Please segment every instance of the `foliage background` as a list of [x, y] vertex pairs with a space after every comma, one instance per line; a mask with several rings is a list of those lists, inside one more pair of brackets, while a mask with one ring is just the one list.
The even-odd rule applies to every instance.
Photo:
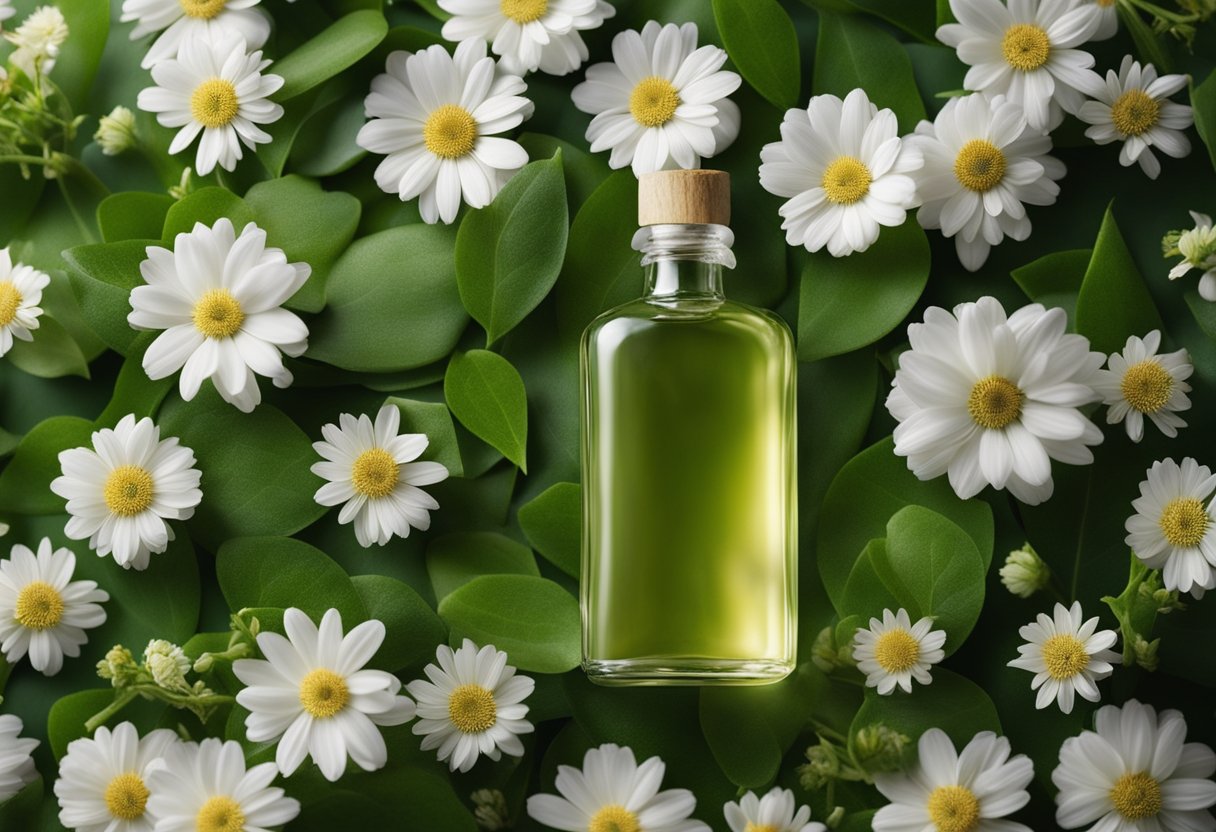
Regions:
[[[611, 740], [668, 761], [667, 785], [694, 789], [700, 818], [723, 830], [720, 805], [741, 789], [786, 784], [825, 818], [828, 795], [802, 790], [795, 770], [819, 729], [847, 736], [878, 720], [912, 735], [938, 724], [960, 742], [979, 729], [1002, 730], [1037, 763], [1033, 802], [1022, 818], [1037, 829], [1053, 826], [1050, 777], [1059, 743], [1088, 724], [1092, 709], [1034, 711], [1028, 675], [1003, 666], [1015, 654], [1016, 628], [1052, 603], [1044, 594], [1024, 602], [1003, 591], [990, 564], [1029, 539], [1088, 613], [1116, 623], [1098, 599], [1122, 592], [1129, 571], [1122, 526], [1147, 465], [1165, 455], [1216, 464], [1208, 429], [1216, 401], [1216, 309], [1166, 278], [1160, 236], [1215, 208], [1212, 159], [1203, 143], [1154, 182], [1116, 164], [1117, 146], [1093, 148], [1072, 119], [1056, 133], [1057, 153], [1069, 166], [1058, 205], [1034, 210], [1031, 240], [999, 246], [980, 274], [964, 273], [949, 242], [909, 224], [885, 233], [872, 251], [840, 261], [785, 246], [774, 199], [757, 185], [758, 149], [777, 138], [782, 109], [862, 85], [877, 104], [894, 108], [906, 133], [962, 85], [964, 67], [932, 35], [947, 6], [930, 0], [624, 0], [603, 29], [588, 34], [593, 61], [608, 60], [611, 35], [649, 20], [698, 22], [702, 40], [725, 45], [747, 82], [734, 97], [745, 114], [740, 140], [711, 164], [733, 173], [739, 267], [727, 278], [729, 295], [779, 310], [800, 335], [801, 666], [786, 683], [757, 689], [598, 690], [578, 670], [577, 333], [597, 313], [640, 292], [641, 273], [629, 242], [635, 223], [636, 181], [589, 154], [568, 92], [581, 76], [527, 78], [536, 111], [520, 138], [536, 161], [490, 206], [450, 228], [422, 225], [415, 208], [375, 188], [370, 159], [355, 146], [365, 92], [388, 52], [439, 40], [433, 0], [382, 5], [381, 0], [265, 0], [277, 26], [266, 51], [287, 81], [273, 143], [177, 202], [166, 194], [191, 158], [166, 156], [170, 132], [138, 114], [148, 152], [106, 158], [89, 139], [98, 117], [151, 84], [114, 2], [58, 0], [72, 30], [53, 77], [87, 120], [75, 150], [105, 187], [68, 177], [61, 189], [0, 165], [0, 242], [53, 276], [34, 346], [20, 344], [0, 366], [0, 518], [12, 526], [5, 543], [63, 539], [63, 503], [48, 490], [57, 454], [129, 412], [150, 416], [197, 453], [205, 500], [147, 572], [125, 572], [77, 544], [78, 572], [110, 591], [109, 620], [55, 678], [0, 664], [4, 703], [43, 743], [35, 756], [44, 779], [0, 808], [0, 828], [59, 829], [51, 790], [56, 757], [111, 695], [92, 667], [116, 641], [137, 649], [154, 636], [185, 644], [190, 655], [226, 646], [229, 612], [251, 606], [270, 628], [289, 604], [315, 615], [335, 605], [348, 626], [373, 615], [389, 626], [377, 666], [416, 679], [439, 641], [491, 640], [537, 680], [527, 755], [451, 776], [405, 727], [388, 729], [389, 767], [328, 784], [309, 766], [286, 783], [306, 808], [291, 830], [351, 828], [474, 830], [468, 795], [486, 785], [504, 790], [521, 830], [536, 828], [521, 812], [525, 795], [551, 789], [557, 763], [577, 764], [588, 745]], [[1056, 467], [1056, 496], [1033, 510], [991, 491], [964, 504], [940, 481], [919, 484], [891, 452], [892, 421], [881, 406], [907, 323], [932, 304], [949, 306], [990, 293], [1012, 309], [1032, 299], [1067, 308], [1075, 326], [1107, 352], [1164, 321], [1168, 344], [1189, 348], [1196, 368], [1190, 427], [1171, 443], [1152, 431], [1139, 447], [1111, 428], [1091, 468]], [[290, 259], [310, 262], [314, 277], [288, 305], [307, 315], [312, 338], [289, 391], [263, 386], [267, 401], [248, 416], [221, 402], [209, 386], [190, 404], [179, 400], [174, 379], [150, 383], [139, 366], [149, 338], [126, 327], [127, 297], [146, 245], [220, 216], [257, 221]], [[403, 408], [403, 428], [428, 432], [434, 457], [457, 475], [439, 486], [432, 530], [367, 551], [313, 500], [312, 442], [339, 411], [373, 413], [390, 396]], [[890, 603], [863, 567], [878, 557], [898, 571], [935, 564], [906, 602], [950, 618], [951, 651], [930, 687], [881, 700], [814, 668], [809, 649], [821, 628]], [[1108, 702], [1134, 697], [1185, 711], [1193, 737], [1214, 744], [1216, 601], [1206, 600], [1154, 622], [1162, 641], [1159, 672], [1122, 669], [1103, 687]], [[1199, 130], [1216, 139], [1216, 31], [1201, 28], [1192, 54], [1168, 39], [1130, 38], [1125, 27], [1116, 40], [1092, 45], [1103, 73], [1129, 51], [1191, 74]], [[139, 703], [126, 711], [143, 730], [157, 724], [245, 740], [240, 709], [223, 709], [202, 726], [192, 715]], [[831, 800], [849, 809], [842, 829], [863, 830], [882, 798], [864, 784], [839, 784]], [[237, 689], [223, 666], [207, 677], [216, 689]], [[248, 745], [251, 760], [272, 759], [273, 749]]]

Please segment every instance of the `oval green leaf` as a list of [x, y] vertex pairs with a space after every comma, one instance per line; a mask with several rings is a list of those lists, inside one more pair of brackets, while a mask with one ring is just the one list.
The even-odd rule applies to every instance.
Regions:
[[0, 511], [21, 514], [52, 514], [64, 511], [65, 501], [50, 490], [50, 482], [62, 473], [57, 457], [61, 451], [81, 446], [91, 446], [92, 423], [87, 420], [71, 416], [56, 416], [39, 423], [22, 438], [11, 459], [0, 474]]
[[32, 332], [33, 341], [14, 339], [13, 346], [7, 355], [8, 360], [21, 370], [42, 378], [57, 378], [69, 375], [89, 378], [89, 370], [87, 361], [80, 347], [62, 325], [47, 313], [38, 318], [38, 328]]
[[858, 16], [823, 12], [820, 16], [820, 24], [814, 71], [814, 94], [830, 93], [842, 98], [855, 88], [863, 88], [876, 107], [893, 109], [902, 132], [911, 132], [926, 115], [924, 105], [915, 82], [910, 59], [898, 41], [893, 36]]
[[[413, 588], [398, 579], [381, 575], [359, 575], [349, 579], [366, 610], [367, 618], [380, 620], [386, 627], [385, 640], [369, 664], [373, 667], [394, 672], [433, 656], [436, 646], [447, 639], [447, 628], [437, 614]], [[348, 630], [356, 622], [344, 622]]]
[[328, 609], [335, 608], [342, 614], [344, 630], [368, 618], [367, 608], [345, 571], [322, 551], [301, 541], [284, 537], [245, 537], [225, 541], [216, 553], [216, 575], [225, 599], [232, 610], [257, 607], [299, 608], [317, 623]]
[[784, 109], [795, 107], [799, 100], [801, 66], [797, 36], [792, 20], [777, 0], [713, 0], [712, 4], [715, 20], [727, 52], [742, 76], [758, 92], [775, 106]]
[[515, 574], [540, 576], [534, 555], [528, 547], [497, 532], [450, 532], [431, 541], [426, 550], [426, 567], [436, 598], [442, 599], [482, 574]]
[[381, 11], [365, 9], [348, 14], [324, 29], [317, 35], [274, 63], [268, 72], [280, 75], [285, 81], [275, 98], [280, 101], [284, 101], [309, 90], [346, 69], [373, 50], [388, 32], [388, 25]]
[[487, 442], [526, 473], [527, 415], [527, 400], [523, 382], [517, 370], [503, 356], [484, 350], [473, 350], [452, 356], [444, 381], [444, 393], [450, 408], [458, 420], [475, 435]]
[[532, 547], [548, 560], [564, 572], [576, 578], [580, 575], [581, 548], [582, 496], [581, 486], [576, 483], [557, 483], [546, 490], [519, 508], [518, 515], [520, 526]]
[[147, 257], [146, 250], [149, 245], [159, 245], [159, 240], [127, 240], [120, 242], [79, 246], [63, 252], [73, 291], [78, 301], [81, 312], [92, 331], [114, 350], [125, 355], [138, 334], [127, 324], [127, 316], [131, 309], [129, 299], [132, 288], [144, 283], [139, 266]]
[[1163, 329], [1162, 320], [1114, 218], [1112, 210], [1108, 207], [1077, 299], [1076, 312], [1076, 328], [1079, 333], [1089, 338], [1093, 349], [1106, 353], [1121, 351], [1129, 335], [1143, 336], [1153, 329]]

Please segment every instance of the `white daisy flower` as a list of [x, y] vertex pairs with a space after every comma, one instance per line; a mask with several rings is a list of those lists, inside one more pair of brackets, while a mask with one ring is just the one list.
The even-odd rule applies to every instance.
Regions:
[[696, 807], [696, 798], [688, 789], [660, 789], [666, 766], [659, 757], [651, 757], [639, 765], [632, 749], [611, 744], [605, 744], [585, 752], [582, 769], [559, 764], [555, 785], [561, 796], [540, 793], [527, 799], [527, 815], [544, 825], [558, 830], [635, 830], [639, 832], [710, 832], [710, 827], [689, 817]]
[[11, 2], [13, 0], [0, 0], [0, 21], [2, 21], [12, 17], [16, 14], [16, 10], [12, 7]]
[[168, 746], [160, 764], [152, 767], [147, 778], [150, 795], [146, 809], [158, 819], [156, 832], [254, 832], [280, 826], [294, 819], [300, 812], [300, 802], [284, 795], [283, 789], [269, 786], [279, 773], [274, 763], [262, 763], [247, 770], [243, 750], [238, 742], [208, 738], [199, 743], [183, 742]]
[[907, 210], [917, 205], [916, 184], [909, 174], [923, 165], [921, 152], [900, 139], [896, 117], [890, 109], [877, 110], [862, 89], [854, 89], [843, 101], [834, 95], [814, 96], [806, 109], [788, 109], [781, 127], [781, 141], [765, 145], [761, 151], [760, 180], [765, 190], [789, 200], [779, 209], [788, 243], [814, 252], [826, 247], [833, 256], [840, 257], [868, 249], [878, 238], [881, 226], [895, 227], [905, 222]]
[[52, 71], [61, 46], [69, 36], [70, 31], [62, 12], [55, 6], [38, 6], [14, 31], [4, 34], [5, 39], [17, 47], [9, 57], [10, 62], [31, 78], [39, 74], [46, 75]]
[[176, 235], [173, 251], [157, 246], [146, 247], [148, 257], [139, 267], [146, 284], [132, 289], [128, 322], [135, 329], [166, 330], [154, 340], [143, 357], [143, 366], [150, 379], [161, 379], [181, 370], [179, 389], [183, 400], [193, 400], [205, 378], [210, 378], [223, 399], [250, 413], [262, 400], [255, 374], [267, 377], [280, 389], [290, 385], [294, 377], [283, 365], [280, 353], [296, 358], [306, 350], [308, 330], [301, 318], [281, 306], [307, 281], [312, 269], [306, 263], [288, 263], [283, 250], [266, 246], [266, 232], [253, 223], [246, 224], [238, 238], [229, 219], [222, 218], [209, 228], [197, 222], [191, 232]]
[[387, 156], [374, 171], [377, 184], [386, 193], [397, 194], [403, 202], [418, 197], [420, 213], [426, 223], [455, 221], [462, 200], [475, 209], [489, 204], [509, 179], [528, 162], [527, 152], [517, 142], [497, 135], [514, 129], [533, 113], [533, 103], [522, 95], [528, 87], [519, 76], [500, 70], [481, 39], [461, 41], [453, 55], [437, 44], [417, 53], [395, 51], [386, 60], [386, 73], [375, 77], [365, 101], [365, 113], [370, 120], [360, 130], [355, 142], [367, 151]]
[[283, 619], [287, 637], [268, 631], [257, 635], [258, 647], [267, 660], [241, 659], [233, 663], [233, 672], [246, 687], [237, 694], [237, 702], [251, 712], [245, 719], [247, 738], [254, 742], [278, 742], [275, 761], [284, 776], [291, 776], [309, 755], [329, 782], [339, 780], [346, 768], [347, 755], [365, 771], [381, 769], [387, 761], [386, 745], [376, 726], [401, 725], [414, 717], [414, 702], [398, 693], [402, 682], [388, 672], [363, 668], [383, 643], [385, 632], [383, 622], [374, 619], [361, 623], [344, 636], [340, 613], [335, 609], [327, 610], [318, 628], [303, 611], [289, 607]]
[[1102, 431], [1077, 409], [1097, 399], [1090, 382], [1106, 356], [1091, 351], [1085, 337], [1066, 333], [1067, 319], [1063, 309], [1031, 304], [1008, 316], [995, 297], [955, 306], [953, 314], [935, 306], [925, 311], [924, 323], [908, 326], [911, 349], [902, 353], [886, 408], [900, 423], [894, 431], [895, 454], [908, 457], [908, 466], [922, 481], [946, 474], [957, 495], [965, 500], [976, 495], [987, 485], [1008, 490], [1020, 501], [1036, 506], [1052, 494], [1051, 459], [1076, 465], [1093, 463], [1090, 447], [1103, 441]]
[[1099, 621], [1097, 615], [1083, 622], [1080, 602], [1074, 602], [1070, 608], [1057, 602], [1051, 617], [1040, 612], [1035, 622], [1022, 626], [1018, 634], [1029, 643], [1018, 646], [1019, 656], [1007, 664], [1036, 674], [1031, 684], [1032, 690], [1038, 690], [1035, 708], [1044, 709], [1054, 700], [1063, 713], [1072, 713], [1075, 694], [1090, 702], [1098, 702], [1100, 697], [1096, 682], [1111, 675], [1114, 663], [1121, 663], [1121, 655], [1108, 649], [1117, 642], [1116, 631], [1097, 629]]
[[614, 62], [594, 64], [587, 69], [586, 79], [572, 90], [572, 100], [578, 109], [594, 116], [585, 134], [593, 152], [611, 149], [609, 164], [615, 170], [631, 164], [636, 175], [672, 168], [699, 168], [701, 161], [725, 150], [738, 136], [741, 119], [738, 107], [727, 98], [742, 84], [739, 74], [721, 69], [728, 57], [725, 51], [711, 44], [697, 48], [697, 26], [693, 23], [661, 25], [652, 19], [639, 31], [629, 30], [618, 33], [612, 43]]
[[0, 802], [6, 801], [39, 777], [31, 755], [40, 743], [37, 739], [19, 737], [24, 725], [18, 716], [3, 713], [0, 717]]
[[184, 42], [193, 39], [202, 39], [215, 42], [236, 34], [244, 39], [248, 49], [260, 49], [268, 40], [271, 29], [269, 19], [254, 8], [260, 0], [123, 0], [121, 22], [136, 22], [130, 34], [130, 40], [137, 40], [152, 33], [161, 32], [140, 63], [142, 68], [149, 69], [159, 62], [177, 57]]
[[281, 88], [284, 82], [281, 76], [261, 73], [273, 62], [263, 59], [260, 51], [247, 53], [245, 42], [238, 37], [214, 41], [199, 37], [184, 39], [176, 57], [158, 62], [150, 71], [157, 86], [141, 90], [137, 98], [137, 107], [154, 114], [162, 126], [179, 129], [170, 145], [168, 153], [175, 154], [187, 149], [201, 133], [195, 167], [199, 176], [206, 176], [218, 165], [231, 172], [243, 156], [242, 143], [255, 152], [257, 144], [270, 142], [272, 137], [258, 126], [278, 121], [284, 109], [267, 98]]
[[882, 620], [871, 617], [868, 628], [858, 628], [853, 638], [853, 658], [861, 672], [866, 675], [866, 687], [875, 687], [880, 695], [891, 694], [897, 685], [910, 694], [913, 679], [924, 686], [931, 683], [930, 667], [944, 659], [945, 631], [932, 629], [933, 620], [925, 616], [913, 625], [906, 610], [901, 608], [894, 613], [888, 609], [883, 609]]
[[1056, 820], [1061, 828], [1073, 829], [1089, 825], [1090, 832], [1193, 832], [1216, 829], [1216, 821], [1209, 810], [1216, 802], [1216, 784], [1210, 779], [1216, 771], [1216, 754], [1204, 743], [1186, 743], [1187, 723], [1181, 712], [1170, 709], [1158, 714], [1153, 707], [1131, 699], [1122, 708], [1111, 705], [1100, 708], [1095, 717], [1095, 729], [1065, 740], [1060, 750], [1059, 765], [1052, 771], [1052, 781], [1058, 789]]
[[990, 732], [980, 732], [958, 753], [944, 731], [934, 728], [922, 734], [918, 743], [918, 763], [908, 772], [874, 774], [875, 786], [892, 803], [879, 809], [873, 819], [874, 832], [905, 832], [912, 829], [942, 832], [1032, 832], [1027, 826], [1004, 819], [1027, 804], [1030, 794], [1025, 790], [1033, 777], [1033, 763], [1024, 754], [1012, 755], [1009, 741]]
[[147, 416], [137, 421], [131, 414], [122, 418], [113, 429], [106, 428], [92, 433], [91, 448], [81, 447], [61, 452], [58, 457], [63, 474], [50, 482], [51, 491], [67, 500], [67, 512], [72, 516], [65, 527], [66, 536], [75, 540], [86, 539], [99, 556], [111, 555], [122, 568], [146, 569], [152, 554], [164, 552], [175, 534], [167, 521], [189, 519], [203, 496], [198, 487], [201, 478], [192, 449], [180, 445], [176, 436], [160, 440], [160, 430]]
[[1183, 349], [1170, 353], [1158, 355], [1161, 339], [1161, 332], [1155, 329], [1142, 339], [1137, 336], [1128, 336], [1123, 352], [1110, 355], [1106, 369], [1098, 371], [1093, 386], [1108, 407], [1107, 424], [1125, 423], [1127, 434], [1134, 443], [1143, 439], [1145, 417], [1149, 418], [1166, 437], [1177, 437], [1178, 428], [1185, 427], [1187, 423], [1175, 413], [1191, 409], [1191, 402], [1187, 394], [1191, 389], [1185, 380], [1194, 373], [1187, 350]]
[[108, 617], [100, 604], [109, 600], [109, 595], [92, 580], [72, 581], [76, 561], [74, 553], [65, 548], [54, 549], [49, 538], [42, 538], [36, 554], [21, 543], [12, 547], [9, 558], [0, 562], [0, 649], [9, 663], [14, 664], [29, 653], [31, 667], [47, 676], [56, 675], [62, 667], [64, 656], [77, 657], [88, 640], [86, 631], [100, 626]]
[[1148, 567], [1161, 570], [1165, 588], [1201, 598], [1206, 590], [1216, 587], [1216, 506], [1211, 499], [1216, 487], [1216, 478], [1207, 466], [1199, 465], [1194, 458], [1183, 458], [1181, 466], [1172, 459], [1154, 462], [1139, 487], [1141, 496], [1131, 503], [1136, 512], [1124, 523], [1128, 534], [1124, 541]]
[[1210, 216], [1192, 211], [1189, 213], [1196, 225], [1193, 229], [1172, 233], [1165, 238], [1166, 257], [1180, 255], [1185, 259], [1172, 268], [1168, 275], [1170, 280], [1175, 280], [1187, 274], [1193, 269], [1199, 269], [1204, 272], [1198, 284], [1198, 291], [1201, 297], [1210, 302], [1216, 301], [1216, 231]]
[[92, 738], [84, 737], [69, 742], [66, 755], [60, 760], [59, 775], [53, 787], [60, 806], [59, 819], [62, 825], [77, 832], [153, 832], [156, 820], [146, 809], [150, 793], [147, 783], [149, 771], [171, 746], [179, 742], [177, 735], [170, 729], [153, 730], [141, 739], [132, 723], [123, 721], [112, 730], [103, 726], [98, 728]]
[[761, 798], [750, 790], [737, 802], [726, 802], [724, 809], [725, 818], [732, 832], [826, 832], [827, 828], [824, 824], [810, 822], [811, 809], [807, 806], [798, 807], [792, 790], [775, 787]]
[[424, 531], [431, 525], [429, 511], [439, 509], [439, 503], [420, 487], [445, 480], [450, 473], [444, 465], [430, 461], [416, 461], [430, 443], [425, 434], [398, 434], [401, 413], [396, 406], [384, 405], [377, 413], [375, 423], [366, 415], [340, 414], [339, 424], [326, 424], [321, 428], [325, 441], [313, 443], [314, 450], [325, 459], [311, 466], [311, 471], [328, 482], [316, 491], [314, 499], [323, 506], [343, 505], [338, 518], [340, 524], [354, 523], [356, 537], [361, 546], [384, 545], [394, 536], [408, 537], [411, 527]]
[[925, 229], [941, 229], [945, 237], [954, 237], [959, 259], [968, 270], [976, 271], [986, 262], [992, 246], [1001, 243], [1006, 236], [1018, 241], [1026, 240], [1032, 228], [1024, 205], [1052, 205], [1060, 192], [1056, 182], [1066, 174], [1065, 165], [1048, 153], [1052, 148], [1051, 138], [1029, 127], [1020, 106], [1000, 96], [971, 95], [949, 100], [932, 123], [923, 120], [908, 143], [922, 152], [925, 164], [915, 175], [921, 205], [917, 219]]
[[1059, 124], [1065, 111], [1075, 114], [1085, 98], [1079, 90], [1085, 88], [1095, 61], [1090, 53], [1074, 48], [1093, 38], [1102, 21], [1096, 4], [1076, 4], [1075, 0], [1013, 0], [1007, 5], [999, 0], [950, 0], [950, 8], [958, 21], [938, 28], [937, 39], [956, 49], [960, 60], [971, 67], [964, 81], [965, 88], [989, 95], [1003, 95], [1023, 110], [1033, 131], [1049, 131]]
[[32, 342], [32, 332], [40, 327], [38, 319], [44, 312], [39, 305], [43, 290], [51, 282], [48, 274], [21, 263], [13, 263], [9, 250], [6, 246], [0, 250], [0, 356], [5, 355], [13, 346], [14, 338]]
[[1187, 75], [1167, 75], [1159, 77], [1152, 64], [1141, 65], [1130, 55], [1126, 55], [1118, 73], [1109, 69], [1104, 83], [1096, 74], [1086, 91], [1096, 99], [1083, 103], [1078, 112], [1078, 118], [1091, 125], [1084, 134], [1101, 146], [1121, 140], [1120, 164], [1126, 167], [1138, 162], [1144, 173], [1155, 180], [1162, 168], [1151, 148], [1155, 147], [1168, 156], [1181, 159], [1191, 152], [1191, 144], [1184, 131], [1194, 123], [1192, 107], [1167, 100], [1169, 96], [1187, 86]]
[[603, 0], [439, 0], [439, 6], [453, 16], [443, 24], [442, 34], [448, 41], [461, 42], [472, 37], [489, 42], [494, 53], [500, 57], [500, 65], [512, 74], [521, 75], [538, 69], [552, 75], [565, 75], [577, 69], [588, 58], [588, 50], [579, 32], [600, 27], [605, 19], [615, 16], [615, 7]]
[[414, 734], [423, 736], [421, 750], [437, 749], [438, 760], [448, 762], [451, 771], [468, 772], [482, 754], [497, 761], [503, 752], [511, 756], [523, 756], [524, 748], [517, 735], [533, 732], [534, 726], [524, 718], [529, 709], [523, 702], [535, 689], [534, 679], [516, 674], [516, 669], [506, 664], [507, 654], [487, 645], [479, 649], [470, 639], [464, 639], [462, 646], [454, 652], [447, 644], [437, 647], [438, 666], [430, 663], [423, 669], [430, 681], [414, 680], [406, 687], [417, 703], [418, 722], [412, 728]]

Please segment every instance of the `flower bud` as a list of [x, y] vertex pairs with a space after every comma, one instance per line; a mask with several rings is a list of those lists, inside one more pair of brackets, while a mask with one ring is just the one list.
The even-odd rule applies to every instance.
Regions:
[[1050, 569], [1028, 542], [1021, 549], [1010, 552], [999, 572], [1002, 584], [1014, 595], [1023, 598], [1028, 598], [1048, 585], [1051, 575]]
[[110, 156], [117, 155], [135, 146], [137, 142], [135, 123], [135, 116], [131, 110], [122, 106], [117, 106], [107, 115], [101, 117], [99, 125], [94, 137], [105, 155]]

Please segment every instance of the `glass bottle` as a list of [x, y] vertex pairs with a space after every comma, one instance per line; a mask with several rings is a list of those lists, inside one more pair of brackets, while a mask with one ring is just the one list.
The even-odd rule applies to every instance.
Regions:
[[639, 187], [640, 230], [634, 244], [643, 251], [644, 297], [602, 314], [586, 329], [581, 343], [583, 506], [582, 587], [583, 667], [593, 681], [603, 684], [761, 684], [780, 680], [793, 669], [796, 655], [796, 361], [792, 336], [784, 321], [769, 312], [725, 299], [722, 269], [735, 267], [729, 223], [729, 177], [724, 171], [665, 171], [641, 177]]

